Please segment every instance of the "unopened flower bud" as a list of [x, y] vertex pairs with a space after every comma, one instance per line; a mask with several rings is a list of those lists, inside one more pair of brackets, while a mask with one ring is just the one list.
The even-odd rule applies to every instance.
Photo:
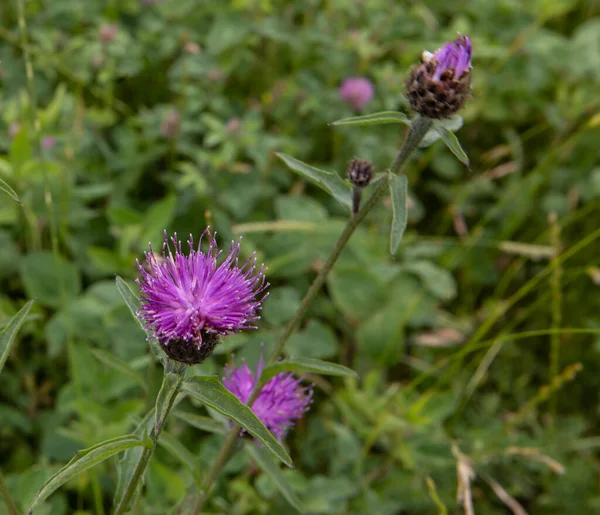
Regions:
[[172, 110], [161, 123], [160, 131], [162, 136], [169, 139], [175, 139], [179, 135], [180, 131], [181, 116], [178, 111]]
[[348, 166], [347, 174], [350, 181], [354, 187], [352, 191], [352, 214], [355, 215], [359, 212], [362, 195], [362, 190], [371, 182], [373, 175], [373, 166], [371, 162], [367, 160], [357, 159], [353, 159]]
[[347, 171], [350, 182], [357, 188], [364, 188], [369, 184], [373, 176], [373, 166], [371, 162], [367, 160], [357, 159], [353, 159], [350, 163]]
[[445, 45], [433, 53], [426, 51], [422, 53], [421, 64], [412, 68], [409, 77], [406, 82], [406, 96], [412, 108], [424, 117], [434, 119], [449, 118], [461, 109], [471, 92], [471, 44], [469, 38], [461, 35], [458, 39]]

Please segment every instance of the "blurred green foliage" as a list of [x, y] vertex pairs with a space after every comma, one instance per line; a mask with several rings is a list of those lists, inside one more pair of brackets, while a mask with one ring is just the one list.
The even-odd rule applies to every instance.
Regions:
[[[210, 223], [222, 244], [243, 234], [242, 254], [254, 252], [269, 268], [271, 290], [259, 331], [229, 337], [211, 361], [196, 367], [196, 374], [221, 373], [230, 351], [255, 363], [263, 343], [267, 351], [294, 311], [343, 226], [346, 211], [322, 191], [294, 176], [274, 154], [279, 151], [341, 175], [352, 156], [372, 160], [379, 171], [391, 164], [405, 129], [400, 125], [333, 128], [327, 123], [355, 114], [338, 96], [337, 87], [346, 76], [363, 75], [374, 81], [375, 97], [364, 112], [406, 109], [402, 83], [423, 49], [435, 50], [459, 31], [472, 37], [474, 52], [474, 95], [462, 114], [466, 124], [457, 134], [471, 161], [467, 170], [441, 142], [422, 150], [409, 166], [409, 226], [395, 258], [389, 256], [390, 203], [385, 201], [356, 233], [287, 349], [289, 355], [334, 360], [357, 370], [362, 379], [321, 378], [311, 411], [286, 440], [297, 468], [280, 472], [308, 513], [431, 513], [455, 510], [457, 489], [473, 501], [477, 514], [501, 514], [517, 501], [529, 512], [543, 514], [600, 512], [600, 448], [598, 404], [600, 353], [600, 231], [600, 5], [593, 0], [358, 1], [354, 0], [167, 0], [160, 2], [85, 0], [30, 0], [25, 3], [35, 87], [28, 86], [15, 0], [0, 3], [0, 178], [14, 189], [24, 205], [0, 196], [0, 329], [31, 298], [37, 298], [0, 378], [0, 464], [16, 503], [24, 510], [43, 482], [79, 449], [128, 432], [153, 404], [162, 372], [114, 284], [115, 273], [133, 280], [149, 240], [159, 250], [164, 229], [197, 235]], [[252, 453], [239, 453], [227, 466], [210, 503], [210, 512], [272, 514], [291, 510], [272, 477], [259, 471]], [[115, 462], [108, 462], [68, 483], [35, 514], [108, 513], [116, 481]], [[150, 467], [140, 513], [168, 513], [196, 483], [188, 467], [166, 448], [158, 451]], [[191, 451], [201, 476], [217, 453], [223, 438], [191, 426], [182, 415], [171, 420], [165, 433]], [[207, 415], [188, 399], [177, 410]], [[102, 352], [118, 358], [129, 369], [114, 367]]]

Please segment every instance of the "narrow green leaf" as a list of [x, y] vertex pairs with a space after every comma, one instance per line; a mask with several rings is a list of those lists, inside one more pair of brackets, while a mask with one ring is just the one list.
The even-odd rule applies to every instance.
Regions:
[[263, 371], [261, 377], [261, 381], [265, 382], [276, 375], [283, 372], [292, 372], [299, 373], [308, 372], [325, 375], [354, 377], [358, 378], [358, 374], [354, 371], [348, 368], [338, 364], [311, 358], [291, 358], [278, 361], [266, 367]]
[[200, 461], [198, 457], [194, 456], [181, 442], [172, 436], [165, 432], [160, 435], [159, 444], [161, 446], [166, 450], [174, 457], [190, 470], [197, 486], [200, 487], [202, 480], [198, 467]]
[[441, 138], [441, 134], [436, 129], [440, 127], [444, 128], [451, 132], [454, 132], [460, 129], [463, 125], [463, 120], [461, 116], [457, 115], [449, 119], [435, 120], [430, 129], [423, 138], [419, 144], [420, 148], [428, 147]]
[[180, 386], [183, 381], [183, 377], [184, 371], [182, 374], [176, 373], [168, 373], [166, 369], [161, 388], [158, 394], [155, 406], [155, 424], [159, 421], [164, 420], [166, 414], [171, 408], [179, 392]]
[[287, 452], [281, 444], [267, 429], [248, 406], [240, 402], [238, 398], [224, 387], [217, 376], [197, 376], [185, 382], [182, 389], [195, 399], [203, 403], [237, 422], [268, 449], [279, 459], [288, 466], [293, 467], [293, 463]]
[[331, 123], [330, 125], [337, 126], [358, 126], [382, 124], [399, 123], [403, 124], [409, 127], [411, 126], [411, 122], [406, 115], [400, 112], [390, 111], [385, 111], [367, 115], [352, 117], [341, 119]]
[[154, 354], [162, 363], [165, 363], [166, 356], [160, 347], [153, 335], [146, 330], [142, 321], [137, 315], [137, 313], [140, 307], [140, 300], [127, 283], [120, 276], [116, 276], [116, 285], [119, 292], [123, 298], [131, 313], [134, 318], [147, 335], [147, 339]]
[[457, 137], [451, 131], [446, 128], [442, 126], [437, 126], [436, 130], [439, 134], [442, 140], [446, 145], [459, 160], [469, 168], [469, 159], [466, 153], [461, 146], [459, 141]]
[[351, 209], [351, 189], [349, 185], [340, 178], [337, 174], [319, 169], [302, 162], [286, 154], [280, 153], [275, 154], [286, 163], [290, 169], [310, 180], [333, 196], [340, 204], [349, 210]]
[[197, 415], [184, 411], [173, 411], [172, 415], [192, 426], [203, 431], [219, 434], [225, 433], [226, 429], [223, 424], [209, 417]]
[[[133, 476], [136, 466], [142, 455], [143, 449], [139, 447], [134, 447], [125, 451], [122, 458], [118, 461], [117, 468], [117, 485], [113, 501], [113, 506], [119, 506], [123, 498], [126, 489]], [[145, 439], [152, 429], [154, 421], [154, 415], [155, 411], [153, 407], [145, 416], [137, 426], [133, 434], [140, 439]], [[135, 498], [140, 489], [139, 487], [132, 499], [131, 504], [135, 503]]]
[[122, 373], [130, 378], [140, 385], [145, 390], [147, 389], [145, 381], [143, 376], [124, 361], [118, 358], [111, 353], [101, 349], [92, 349], [91, 352], [93, 356], [101, 362]]
[[13, 318], [9, 321], [7, 326], [0, 332], [0, 373], [1, 373], [10, 352], [11, 348], [15, 341], [16, 334], [24, 322], [35, 300], [31, 300], [21, 308]]
[[145, 445], [146, 444], [135, 435], [127, 435], [106, 441], [84, 450], [78, 451], [73, 459], [47, 481], [37, 493], [33, 500], [29, 509], [29, 514], [33, 513], [34, 508], [43, 501], [64, 484], [71, 479], [91, 468], [97, 464], [115, 455], [128, 449]]
[[284, 477], [277, 463], [265, 449], [258, 446], [253, 442], [246, 442], [244, 449], [249, 455], [259, 466], [265, 473], [269, 475], [282, 495], [290, 504], [294, 508], [300, 513], [304, 512], [300, 501], [293, 490]]
[[408, 218], [407, 203], [407, 178], [404, 176], [389, 173], [389, 185], [392, 203], [393, 218], [392, 221], [390, 239], [390, 251], [393, 256], [395, 254], [404, 234], [407, 225]]
[[0, 179], [0, 191], [2, 191], [8, 195], [16, 202], [20, 204], [21, 204], [21, 202], [17, 194], [16, 193], [4, 180]]

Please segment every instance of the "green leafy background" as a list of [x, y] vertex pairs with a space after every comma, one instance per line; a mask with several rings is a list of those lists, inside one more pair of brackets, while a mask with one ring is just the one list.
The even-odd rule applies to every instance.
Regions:
[[[255, 365], [263, 345], [267, 353], [292, 315], [343, 226], [349, 212], [319, 187], [292, 173], [276, 152], [342, 176], [351, 157], [369, 158], [380, 172], [392, 162], [406, 129], [403, 125], [329, 126], [330, 122], [359, 114], [406, 109], [403, 81], [423, 49], [433, 50], [462, 31], [474, 41], [473, 96], [462, 113], [464, 125], [456, 134], [471, 161], [467, 169], [440, 140], [418, 152], [408, 167], [408, 227], [394, 257], [389, 254], [392, 205], [385, 199], [355, 234], [286, 350], [289, 357], [325, 359], [354, 368], [361, 379], [311, 375], [317, 389], [311, 410], [285, 440], [296, 469], [284, 469], [259, 447], [238, 453], [227, 465], [206, 511], [213, 513], [277, 514], [299, 508], [308, 513], [442, 513], [455, 511], [457, 484], [479, 514], [515, 513], [515, 501], [531, 514], [600, 513], [599, 397], [600, 332], [600, 148], [600, 5], [590, 0], [357, 1], [353, 0], [170, 0], [145, 4], [137, 0], [28, 0], [25, 9], [36, 102], [27, 84], [16, 0], [0, 3], [0, 277], [0, 330], [26, 303], [36, 297], [0, 376], [0, 466], [18, 509], [26, 509], [43, 483], [79, 450], [132, 432], [153, 404], [162, 377], [161, 367], [120, 295], [114, 279], [117, 274], [132, 282], [149, 240], [159, 250], [164, 229], [197, 236], [210, 223], [222, 244], [243, 235], [242, 258], [254, 252], [269, 268], [270, 292], [258, 331], [228, 337], [212, 359], [192, 370], [197, 375], [221, 375], [231, 352]], [[169, 513], [201, 479], [220, 448], [223, 416], [188, 398], [177, 405], [149, 469], [138, 513]], [[117, 484], [115, 457], [77, 476], [37, 507], [35, 514], [109, 513]], [[355, 112], [337, 96], [342, 79], [356, 74], [373, 80], [376, 95], [362, 113]], [[102, 25], [117, 24], [114, 40], [101, 41]], [[52, 149], [40, 146], [40, 136], [56, 138]], [[3, 192], [17, 193], [21, 206]]]

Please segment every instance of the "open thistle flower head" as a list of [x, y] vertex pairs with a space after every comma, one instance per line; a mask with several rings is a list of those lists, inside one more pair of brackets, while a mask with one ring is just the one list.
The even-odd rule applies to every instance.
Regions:
[[[146, 254], [146, 268], [138, 263], [141, 276], [138, 281], [141, 291], [142, 303], [138, 314], [148, 331], [154, 334], [162, 348], [171, 358], [189, 364], [198, 363], [210, 356], [221, 335], [231, 334], [245, 328], [256, 328], [251, 324], [260, 318], [257, 314], [266, 295], [262, 293], [269, 287], [265, 279], [263, 265], [256, 271], [256, 259], [252, 255], [241, 268], [237, 259], [240, 243], [232, 243], [225, 259], [218, 265], [220, 254], [215, 238], [207, 228], [202, 235], [196, 249], [191, 236], [188, 241], [189, 253], [185, 255], [176, 234], [169, 240], [166, 231], [162, 256], [154, 254], [151, 247]], [[208, 250], [202, 253], [201, 244], [205, 235], [208, 239]]]
[[437, 119], [442, 118], [448, 118], [457, 112], [464, 104], [471, 92], [471, 60], [472, 46], [468, 37], [462, 35], [454, 41], [448, 43], [433, 53], [427, 51], [423, 52], [420, 65], [413, 67], [406, 83], [406, 95], [412, 108], [424, 117]]
[[355, 109], [360, 110], [364, 108], [371, 100], [374, 94], [374, 88], [372, 83], [367, 78], [361, 77], [349, 77], [344, 80], [339, 89], [339, 92], [341, 99]]
[[[259, 395], [251, 406], [254, 413], [269, 430], [280, 440], [284, 437], [287, 432], [294, 424], [307, 411], [312, 399], [312, 386], [301, 386], [301, 379], [296, 378], [292, 373], [281, 373], [269, 380], [262, 388]], [[255, 376], [245, 362], [239, 367], [227, 365], [223, 383], [227, 389], [237, 397], [241, 402], [246, 403], [262, 371], [263, 363], [261, 359]]]

